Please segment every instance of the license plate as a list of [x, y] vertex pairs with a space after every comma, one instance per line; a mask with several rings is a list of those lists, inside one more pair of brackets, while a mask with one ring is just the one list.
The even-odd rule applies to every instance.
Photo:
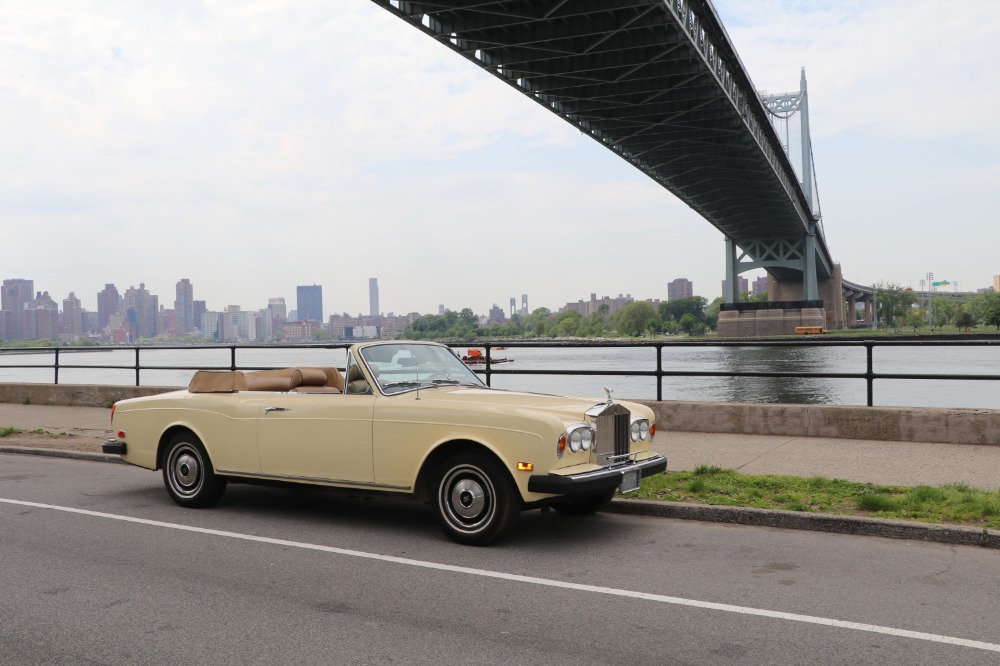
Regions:
[[623, 472], [623, 477], [619, 489], [622, 494], [638, 490], [640, 483], [640, 470], [636, 469]]

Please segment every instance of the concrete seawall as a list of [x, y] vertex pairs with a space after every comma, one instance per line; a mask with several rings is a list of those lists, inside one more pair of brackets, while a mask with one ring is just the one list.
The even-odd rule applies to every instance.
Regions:
[[[992, 445], [1000, 447], [1000, 410], [973, 409], [868, 407], [853, 406], [659, 401], [638, 401], [653, 408], [660, 430], [673, 431], [894, 441]], [[177, 390], [177, 387], [141, 387], [94, 385], [0, 384], [0, 402], [19, 404], [106, 407], [119, 400]]]

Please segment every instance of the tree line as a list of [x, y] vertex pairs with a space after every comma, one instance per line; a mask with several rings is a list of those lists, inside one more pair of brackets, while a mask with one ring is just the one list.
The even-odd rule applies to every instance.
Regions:
[[917, 331], [923, 328], [938, 329], [953, 327], [967, 331], [980, 325], [1000, 329], [1000, 293], [993, 291], [985, 291], [969, 298], [963, 303], [949, 297], [939, 296], [920, 302], [916, 292], [893, 283], [880, 283], [875, 290], [878, 319], [881, 326], [897, 330], [910, 329]]
[[[448, 311], [442, 315], [426, 314], [415, 320], [402, 337], [412, 339], [451, 339], [470, 340], [483, 337], [507, 338], [582, 337], [588, 338], [609, 337], [636, 337], [664, 334], [700, 335], [716, 328], [720, 309], [725, 298], [720, 297], [709, 303], [705, 297], [694, 296], [655, 303], [648, 301], [634, 301], [613, 312], [604, 304], [598, 310], [587, 315], [571, 310], [553, 312], [547, 308], [539, 308], [525, 316], [515, 314], [505, 321], [480, 326], [479, 319], [469, 307], [456, 312]], [[741, 300], [766, 300], [766, 294], [752, 295], [748, 291]]]

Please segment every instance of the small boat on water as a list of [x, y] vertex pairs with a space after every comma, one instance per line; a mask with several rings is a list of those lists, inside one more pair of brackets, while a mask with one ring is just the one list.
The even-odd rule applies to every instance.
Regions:
[[[461, 357], [461, 360], [468, 365], [486, 365], [486, 357], [482, 350], [473, 348], [469, 348], [467, 354]], [[512, 362], [513, 359], [502, 357], [490, 357], [490, 364]]]

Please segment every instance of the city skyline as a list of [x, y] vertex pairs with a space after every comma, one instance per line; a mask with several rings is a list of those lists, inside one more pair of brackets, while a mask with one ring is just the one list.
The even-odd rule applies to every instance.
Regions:
[[[440, 303], [482, 311], [527, 291], [535, 304], [559, 304], [601, 289], [642, 299], [663, 297], [668, 281], [683, 274], [704, 291], [725, 271], [722, 235], [663, 189], [552, 114], [370, 2], [303, 2], [289, 8], [220, 2], [194, 14], [176, 6], [113, 5], [85, 1], [72, 5], [31, 4], [0, 9], [0, 69], [9, 85], [0, 90], [6, 123], [0, 124], [0, 236], [6, 275], [31, 277], [58, 302], [72, 292], [86, 304], [101, 284], [146, 285], [170, 306], [178, 272], [190, 279], [209, 303], [256, 303], [278, 293], [292, 299], [296, 285], [323, 284], [327, 312], [365, 312], [370, 306], [364, 280], [378, 272], [382, 310], [435, 312]], [[1000, 99], [989, 65], [1000, 52], [1000, 21], [986, 2], [943, 13], [937, 2], [890, 0], [878, 3], [777, 3], [761, 0], [719, 0], [714, 4], [756, 87], [772, 92], [797, 89], [800, 66], [808, 75], [813, 148], [828, 245], [849, 281], [870, 285], [884, 281], [915, 288], [928, 270], [970, 292], [985, 286], [996, 271], [992, 242], [1000, 196], [1000, 131], [991, 116]], [[601, 284], [585, 284], [587, 273], [567, 268], [566, 256], [601, 262]], [[952, 119], [955, 99], [962, 100], [962, 121]], [[611, 247], [625, 248], [611, 260], [602, 254]]]

